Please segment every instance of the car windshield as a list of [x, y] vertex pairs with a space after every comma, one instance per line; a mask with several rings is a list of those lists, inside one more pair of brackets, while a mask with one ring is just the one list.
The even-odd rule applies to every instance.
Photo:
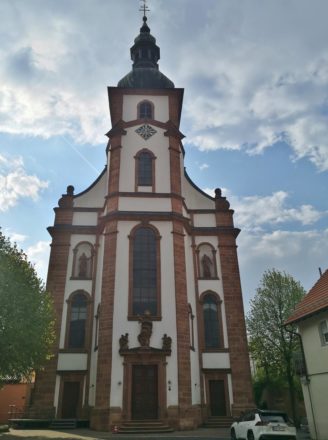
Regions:
[[262, 421], [269, 423], [286, 423], [288, 422], [288, 418], [287, 414], [283, 413], [277, 413], [263, 414], [263, 412], [260, 416]]

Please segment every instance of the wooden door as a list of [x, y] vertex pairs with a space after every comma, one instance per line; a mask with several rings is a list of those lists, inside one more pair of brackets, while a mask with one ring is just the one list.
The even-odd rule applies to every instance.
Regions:
[[224, 380], [209, 380], [209, 388], [210, 406], [211, 416], [226, 416], [227, 414], [226, 410], [225, 387]]
[[78, 414], [79, 401], [80, 397], [80, 381], [73, 382], [75, 381], [65, 381], [63, 385], [62, 406], [62, 418], [77, 418]]
[[133, 365], [132, 368], [132, 419], [136, 420], [157, 419], [158, 417], [158, 374], [157, 365]]

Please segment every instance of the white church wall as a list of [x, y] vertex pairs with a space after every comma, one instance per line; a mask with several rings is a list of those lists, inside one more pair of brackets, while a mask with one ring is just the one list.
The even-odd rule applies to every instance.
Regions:
[[126, 129], [127, 133], [126, 135], [122, 137], [122, 143], [120, 167], [120, 191], [131, 192], [135, 192], [135, 159], [134, 157], [138, 151], [145, 148], [151, 150], [156, 157], [155, 162], [155, 192], [170, 192], [170, 175], [167, 171], [169, 168], [169, 147], [168, 138], [163, 135], [164, 130], [157, 127], [153, 127], [158, 132], [146, 141], [134, 131], [140, 126], [135, 126]]
[[208, 198], [200, 192], [194, 187], [191, 184], [183, 174], [182, 177], [182, 194], [185, 199], [188, 209], [215, 209], [215, 202]]
[[206, 369], [229, 369], [230, 367], [230, 361], [229, 354], [227, 353], [204, 353], [202, 354], [203, 360], [203, 368]]
[[[128, 269], [117, 272], [115, 284], [113, 338], [112, 375], [111, 396], [110, 405], [122, 407], [122, 386], [118, 384], [123, 382], [123, 375], [122, 358], [119, 354], [119, 339], [122, 334], [129, 333], [129, 348], [140, 346], [137, 337], [141, 328], [137, 321], [127, 321], [128, 307], [128, 280], [129, 244], [128, 236], [137, 222], [120, 222], [118, 229], [119, 231], [117, 238], [117, 265], [120, 267], [126, 267]], [[161, 261], [161, 298], [162, 320], [153, 322], [153, 332], [151, 338], [151, 346], [155, 348], [162, 348], [162, 338], [165, 333], [176, 342], [176, 326], [174, 272], [173, 245], [172, 228], [171, 222], [150, 222], [159, 230], [161, 237], [160, 243]], [[171, 356], [167, 357], [167, 381], [171, 382], [171, 389], [168, 393], [167, 400], [167, 405], [176, 405], [178, 401], [177, 372], [177, 348], [173, 342]]]
[[138, 103], [144, 100], [148, 100], [154, 104], [154, 119], [161, 122], [167, 122], [169, 119], [169, 101], [168, 96], [162, 96], [140, 95], [123, 95], [123, 120], [127, 122], [133, 120], [137, 119], [137, 109]]
[[[186, 272], [188, 299], [188, 303], [191, 305], [193, 314], [195, 317], [193, 321], [193, 326], [194, 344], [195, 352], [190, 349], [191, 378], [192, 404], [200, 404], [200, 389], [199, 385], [200, 375], [199, 367], [198, 350], [198, 332], [196, 314], [196, 295], [195, 286], [194, 267], [193, 254], [192, 241], [190, 236], [186, 234], [185, 237]], [[190, 333], [193, 331], [190, 329]], [[190, 345], [192, 342], [190, 340]]]
[[171, 201], [168, 197], [167, 199], [163, 198], [159, 198], [157, 199], [153, 197], [151, 198], [144, 197], [144, 198], [137, 197], [139, 198], [132, 197], [120, 197], [119, 202], [119, 210], [126, 211], [171, 211]]
[[177, 348], [176, 343], [177, 339], [176, 324], [175, 280], [174, 269], [174, 258], [173, 241], [172, 226], [171, 222], [153, 222], [152, 224], [159, 230], [161, 237], [160, 243], [161, 257], [161, 295], [162, 317], [162, 321], [153, 323], [156, 331], [154, 332], [156, 347], [161, 347], [162, 343], [162, 338], [165, 333], [172, 338], [172, 355], [167, 357], [167, 382], [171, 380], [171, 389], [167, 394], [167, 405], [178, 405], [178, 382], [177, 359]]
[[215, 214], [194, 214], [193, 218], [194, 226], [199, 227], [216, 227], [216, 221]]
[[97, 183], [90, 187], [82, 194], [74, 198], [74, 207], [81, 207], [98, 208], [96, 207], [102, 208], [104, 204], [107, 187], [107, 172], [105, 172]]
[[83, 371], [87, 369], [87, 354], [85, 353], [59, 353], [58, 356], [58, 363], [57, 370], [60, 371]]
[[94, 312], [92, 317], [93, 321], [92, 344], [90, 355], [90, 376], [89, 401], [89, 405], [94, 406], [95, 404], [96, 381], [97, 367], [98, 351], [94, 349], [95, 345], [96, 321], [94, 317], [97, 311], [97, 307], [101, 300], [102, 276], [103, 267], [104, 249], [104, 237], [105, 236], [101, 235], [99, 241], [98, 253], [96, 273], [96, 277], [94, 295]]
[[96, 212], [74, 212], [73, 215], [73, 219], [72, 224], [75, 225], [79, 225], [96, 226], [98, 222], [98, 213]]

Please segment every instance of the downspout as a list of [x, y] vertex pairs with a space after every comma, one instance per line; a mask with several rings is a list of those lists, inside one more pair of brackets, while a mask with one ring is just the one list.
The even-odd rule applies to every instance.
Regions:
[[288, 325], [284, 326], [286, 331], [289, 333], [298, 337], [300, 343], [303, 362], [304, 363], [305, 381], [306, 379], [305, 385], [307, 386], [308, 390], [310, 404], [313, 422], [316, 438], [317, 439], [318, 439], [318, 435], [317, 430], [312, 401], [310, 385], [310, 379], [308, 374], [306, 361], [303, 343], [302, 339], [301, 334], [290, 329], [287, 327], [291, 324], [286, 324]]

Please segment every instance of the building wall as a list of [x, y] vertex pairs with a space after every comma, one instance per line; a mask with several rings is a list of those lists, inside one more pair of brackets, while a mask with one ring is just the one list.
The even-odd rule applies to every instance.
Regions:
[[319, 330], [319, 325], [321, 321], [328, 320], [328, 312], [318, 314], [312, 318], [300, 322], [299, 328], [302, 338], [309, 379], [310, 381], [302, 380], [302, 387], [311, 436], [311, 438], [319, 440], [326, 440], [328, 437], [327, 398], [328, 394], [328, 345], [322, 345]]

